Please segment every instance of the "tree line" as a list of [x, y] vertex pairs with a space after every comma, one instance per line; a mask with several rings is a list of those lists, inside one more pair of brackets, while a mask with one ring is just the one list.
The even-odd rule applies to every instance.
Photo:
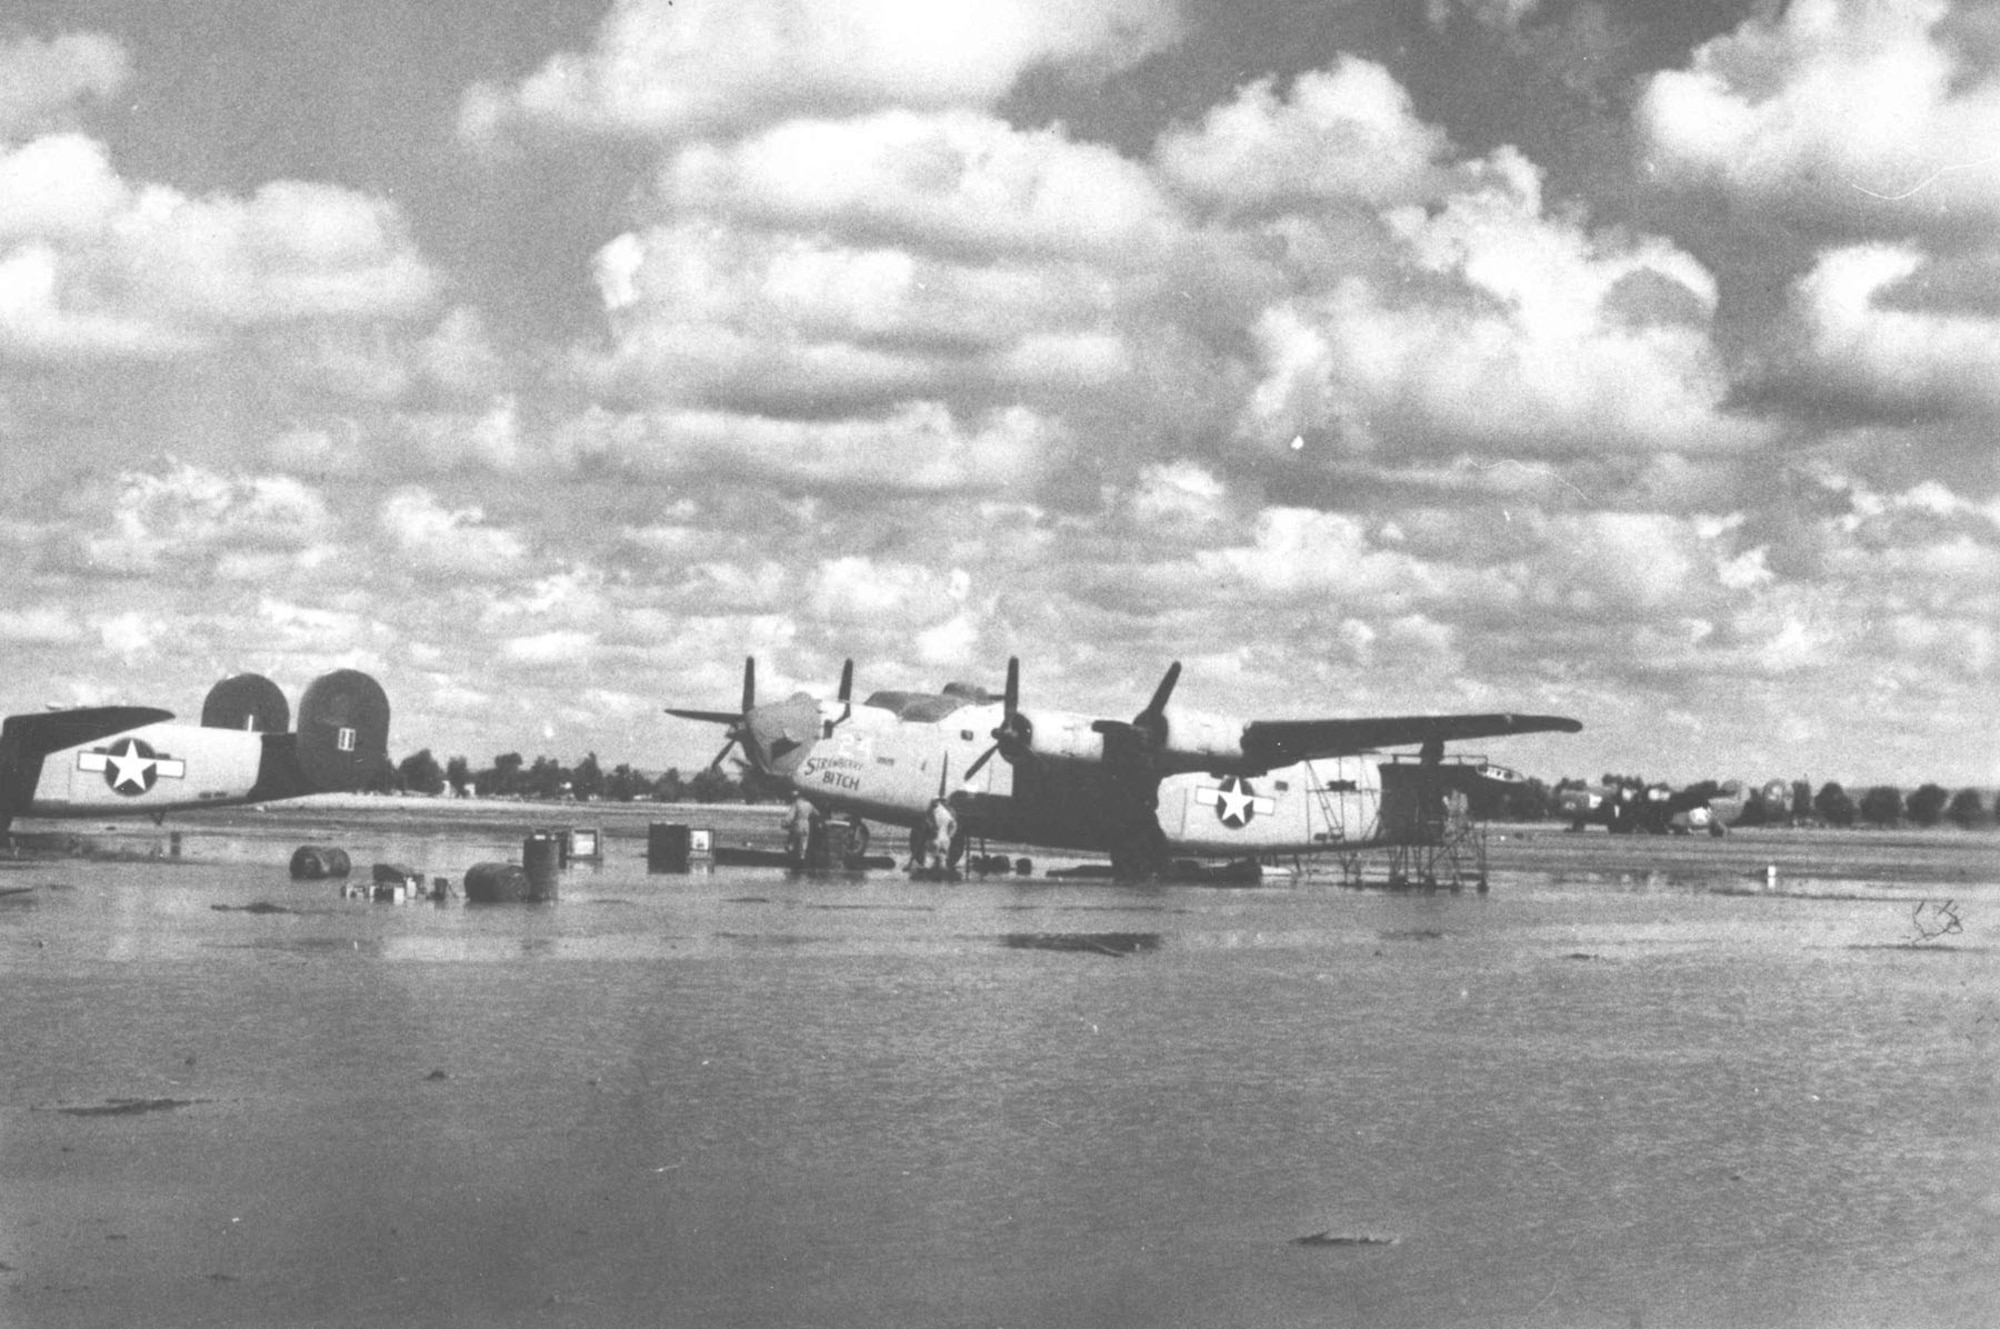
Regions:
[[[499, 754], [486, 766], [475, 771], [465, 756], [452, 756], [441, 766], [430, 749], [422, 749], [397, 763], [393, 787], [407, 792], [555, 800], [680, 803], [783, 802], [790, 796], [782, 783], [747, 768], [736, 775], [711, 766], [686, 776], [676, 767], [651, 777], [622, 762], [606, 772], [593, 751], [572, 767], [544, 755], [529, 761], [517, 752]], [[1998, 815], [1973, 787], [1950, 791], [1935, 783], [1925, 783], [1906, 795], [1898, 786], [1873, 785], [1856, 797], [1837, 782], [1825, 782], [1815, 792], [1806, 781], [1793, 782], [1782, 799], [1773, 801], [1766, 789], [1748, 789], [1738, 825], [1781, 825], [1814, 822], [1840, 827], [1912, 825], [1929, 828], [1947, 822], [1967, 828], [1983, 825]], [[1481, 819], [1526, 822], [1547, 821], [1559, 816], [1557, 798], [1562, 789], [1584, 785], [1583, 780], [1561, 779], [1554, 786], [1534, 777], [1514, 786], [1482, 786], [1472, 797], [1472, 813]], [[1606, 773], [1599, 782], [1606, 787], [1646, 785], [1640, 776]]]
[[475, 770], [465, 756], [451, 756], [442, 766], [428, 747], [404, 758], [395, 768], [395, 787], [403, 792], [526, 799], [541, 801], [692, 802], [701, 803], [782, 801], [788, 796], [780, 783], [749, 769], [737, 776], [711, 766], [686, 777], [675, 767], [651, 777], [622, 762], [605, 771], [593, 751], [572, 767], [544, 755], [529, 761], [517, 752], [498, 754], [488, 766]]
[[[1742, 812], [1732, 824], [1742, 826], [1823, 824], [1839, 827], [1862, 825], [1885, 828], [1906, 824], [1928, 828], [1947, 822], [1969, 829], [2000, 816], [2000, 806], [1989, 809], [1979, 790], [1967, 787], [1954, 792], [1928, 781], [1906, 795], [1899, 786], [1872, 785], [1857, 797], [1837, 781], [1826, 782], [1816, 790], [1803, 779], [1782, 787], [1780, 783], [1744, 790]], [[1558, 816], [1556, 799], [1562, 790], [1586, 786], [1582, 779], [1563, 779], [1550, 788], [1532, 777], [1522, 786], [1488, 796], [1483, 815], [1502, 820], [1542, 820]], [[1598, 782], [1603, 788], [1646, 788], [1647, 782], [1641, 776], [1605, 773]], [[1474, 797], [1474, 812], [1482, 814], [1481, 799]]]

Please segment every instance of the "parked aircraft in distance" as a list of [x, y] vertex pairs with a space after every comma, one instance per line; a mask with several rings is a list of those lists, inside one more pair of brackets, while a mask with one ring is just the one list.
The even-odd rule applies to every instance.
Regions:
[[1609, 784], [1560, 787], [1554, 792], [1559, 813], [1572, 819], [1571, 830], [1580, 831], [1592, 824], [1603, 824], [1613, 833], [1685, 834], [1704, 830], [1712, 836], [1722, 836], [1756, 794], [1734, 778], [1726, 782], [1704, 781], [1677, 790], [1665, 783], [1647, 784], [1637, 780], [1621, 780]]
[[142, 813], [159, 819], [169, 812], [266, 801], [365, 787], [389, 767], [386, 749], [390, 707], [381, 686], [366, 673], [342, 668], [310, 683], [300, 700], [297, 731], [287, 732], [291, 714], [283, 693], [269, 680], [257, 674], [236, 675], [215, 685], [206, 697], [200, 726], [174, 722], [169, 711], [139, 706], [100, 706], [9, 716], [0, 727], [0, 832], [16, 817], [70, 818]]
[[[853, 664], [847, 661], [836, 698], [827, 702], [801, 692], [779, 702], [757, 703], [754, 659], [746, 660], [740, 710], [732, 712], [668, 708], [676, 716], [724, 726], [728, 737], [716, 765], [739, 745], [752, 768], [782, 781], [824, 811], [914, 828], [937, 797], [950, 802], [964, 838], [1108, 853], [1119, 876], [1153, 876], [1175, 855], [1244, 856], [1361, 847], [1390, 839], [1421, 798], [1437, 799], [1440, 786], [1480, 779], [1483, 768], [1504, 782], [1513, 773], [1444, 759], [1446, 741], [1547, 731], [1577, 732], [1579, 721], [1555, 716], [1499, 714], [1248, 721], [1204, 714], [1171, 704], [1181, 667], [1173, 663], [1145, 707], [1129, 719], [1021, 706], [1019, 659], [1010, 659], [1002, 694], [955, 682], [938, 693], [887, 691], [852, 704]], [[1386, 758], [1377, 749], [1420, 745], [1420, 753]]]

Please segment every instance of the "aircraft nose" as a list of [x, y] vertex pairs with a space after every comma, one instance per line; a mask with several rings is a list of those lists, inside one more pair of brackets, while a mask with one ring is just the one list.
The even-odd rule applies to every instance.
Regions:
[[785, 701], [756, 708], [747, 717], [750, 740], [764, 767], [773, 774], [789, 775], [801, 764], [819, 733], [819, 705], [814, 699], [802, 693]]

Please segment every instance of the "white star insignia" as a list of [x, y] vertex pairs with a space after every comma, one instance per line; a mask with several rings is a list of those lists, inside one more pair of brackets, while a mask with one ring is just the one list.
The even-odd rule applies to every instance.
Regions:
[[121, 749], [114, 749], [109, 755], [110, 764], [116, 771], [110, 783], [114, 790], [129, 786], [142, 790], [147, 787], [147, 777], [154, 764], [153, 758], [139, 754], [133, 741], [128, 739]]
[[1220, 786], [1197, 786], [1193, 797], [1197, 805], [1215, 807], [1218, 821], [1230, 829], [1241, 829], [1258, 815], [1268, 815], [1275, 811], [1275, 799], [1258, 795], [1248, 780], [1233, 775], [1224, 777]]
[[111, 749], [79, 753], [77, 763], [79, 770], [105, 773], [107, 786], [115, 792], [135, 795], [147, 793], [160, 777], [183, 778], [185, 773], [185, 762], [156, 754], [143, 741], [127, 736]]

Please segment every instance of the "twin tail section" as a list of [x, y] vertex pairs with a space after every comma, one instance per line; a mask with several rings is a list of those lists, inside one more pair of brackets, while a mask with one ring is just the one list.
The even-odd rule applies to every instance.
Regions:
[[391, 707], [381, 686], [365, 672], [344, 668], [321, 676], [308, 686], [300, 700], [295, 729], [284, 694], [268, 678], [248, 673], [221, 680], [206, 696], [200, 725], [176, 723], [168, 711], [144, 707], [94, 707], [8, 717], [0, 728], [0, 826], [17, 816], [76, 817], [138, 812], [155, 816], [182, 809], [275, 800], [368, 787], [390, 768], [386, 749]]

